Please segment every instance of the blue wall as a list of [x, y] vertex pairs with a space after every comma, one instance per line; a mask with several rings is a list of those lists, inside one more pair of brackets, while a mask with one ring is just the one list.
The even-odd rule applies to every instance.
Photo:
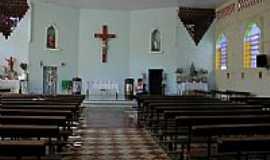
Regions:
[[[70, 79], [77, 75], [83, 78], [84, 86], [86, 81], [97, 80], [117, 80], [122, 89], [125, 78], [131, 77], [136, 79], [141, 77], [143, 73], [147, 73], [148, 69], [163, 69], [167, 75], [167, 85], [166, 92], [171, 94], [176, 93], [176, 79], [174, 73], [177, 67], [189, 67], [192, 61], [198, 66], [213, 71], [214, 39], [214, 29], [212, 28], [208, 31], [198, 47], [193, 42], [177, 16], [177, 8], [168, 8], [130, 11], [116, 11], [110, 10], [76, 9], [40, 3], [34, 3], [32, 23], [32, 42], [30, 48], [30, 55], [31, 89], [35, 92], [42, 92], [42, 68], [39, 61], [43, 61], [45, 65], [52, 65], [59, 66], [59, 85], [62, 79]], [[94, 38], [94, 33], [100, 32], [101, 25], [108, 25], [110, 33], [115, 33], [117, 37], [109, 41], [108, 63], [102, 64], [100, 59], [101, 45], [100, 40]], [[51, 24], [55, 24], [59, 30], [60, 36], [60, 51], [50, 53], [45, 48], [45, 28]], [[149, 44], [150, 33], [153, 28], [159, 28], [162, 33], [162, 54], [150, 54]], [[67, 66], [60, 66], [61, 62], [65, 62]], [[58, 89], [60, 94], [61, 88]]]
[[181, 21], [179, 20], [178, 19], [177, 31], [176, 52], [177, 58], [176, 56], [177, 61], [176, 66], [182, 68], [190, 68], [190, 67], [193, 62], [196, 68], [200, 68], [207, 69], [209, 73], [209, 87], [213, 89], [214, 87], [215, 89], [214, 67], [215, 40], [215, 25], [213, 24], [205, 34], [197, 47], [189, 34], [184, 27]]
[[[210, 80], [210, 86], [214, 86], [213, 76], [212, 73], [213, 69], [214, 41], [214, 27], [210, 28], [210, 29], [200, 43], [199, 46], [196, 46], [186, 30], [177, 16], [177, 8], [163, 8], [161, 9], [155, 9], [143, 10], [135, 11], [131, 12], [130, 37], [130, 75], [137, 78], [141, 77], [141, 73], [143, 72], [147, 73], [148, 69], [154, 69], [159, 68], [163, 69], [167, 75], [167, 85], [166, 92], [170, 94], [176, 93], [176, 77], [175, 72], [177, 67], [186, 68], [190, 67], [191, 63], [194, 62], [195, 66], [203, 68], [209, 70], [211, 74]], [[149, 54], [149, 43], [150, 33], [153, 28], [159, 28], [162, 33], [163, 50], [163, 54]]]
[[[84, 9], [80, 11], [80, 21], [79, 44], [79, 58], [78, 69], [79, 76], [83, 78], [84, 82], [88, 81], [97, 80], [110, 80], [117, 81], [120, 86], [123, 86], [124, 80], [128, 76], [129, 56], [129, 12], [123, 11], [97, 10], [84, 10]], [[101, 31], [102, 25], [107, 25], [110, 33], [116, 34], [116, 38], [111, 39], [109, 42], [108, 59], [108, 63], [101, 63], [101, 40], [94, 37], [94, 33], [100, 33]]]
[[[58, 92], [61, 92], [61, 80], [71, 79], [77, 75], [78, 61], [78, 44], [79, 22], [79, 10], [65, 7], [60, 7], [52, 4], [48, 4], [36, 2], [32, 4], [32, 31], [30, 49], [29, 59], [30, 63], [30, 88], [32, 92], [39, 93], [43, 92], [43, 68], [40, 64], [41, 60], [44, 65], [53, 66], [58, 66]], [[46, 35], [45, 31], [47, 27], [52, 24], [55, 24], [58, 30], [59, 34], [59, 51], [48, 51], [46, 48]], [[61, 66], [62, 61], [67, 65]]]
[[[130, 44], [130, 75], [136, 78], [141, 77], [141, 73], [145, 73], [148, 74], [148, 69], [163, 69], [168, 74], [167, 79], [167, 92], [174, 92], [175, 86], [174, 82], [173, 73], [176, 69], [176, 61], [177, 63], [176, 54], [176, 46], [175, 48], [176, 40], [176, 8], [164, 8], [162, 9], [151, 9], [147, 10], [135, 11], [131, 12], [131, 19]], [[154, 28], [158, 28], [161, 32], [162, 52], [161, 54], [150, 54], [150, 33]]]

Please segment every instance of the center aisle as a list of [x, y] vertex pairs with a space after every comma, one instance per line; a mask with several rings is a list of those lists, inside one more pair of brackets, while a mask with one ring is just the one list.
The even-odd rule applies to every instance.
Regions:
[[102, 106], [91, 107], [85, 108], [84, 113], [82, 117], [79, 129], [75, 131], [76, 135], [71, 138], [70, 145], [69, 149], [68, 147], [63, 154], [63, 160], [132, 160], [169, 160], [169, 159], [163, 150], [155, 142], [149, 134], [143, 129], [136, 127], [136, 117], [134, 113], [130, 107], [116, 107], [106, 106], [102, 105]]

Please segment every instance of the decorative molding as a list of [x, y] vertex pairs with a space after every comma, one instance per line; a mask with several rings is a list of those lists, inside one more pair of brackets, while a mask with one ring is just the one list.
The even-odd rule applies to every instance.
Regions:
[[207, 9], [195, 8], [181, 7], [179, 8], [179, 12], [178, 14], [180, 19], [184, 25], [190, 35], [194, 41], [197, 46], [211, 25], [215, 18], [215, 10], [213, 9]]
[[218, 10], [217, 9], [216, 15], [218, 20], [219, 20], [232, 15], [232, 14], [240, 12], [253, 7], [263, 3], [264, 0], [239, 0], [236, 2], [231, 3], [224, 7]]

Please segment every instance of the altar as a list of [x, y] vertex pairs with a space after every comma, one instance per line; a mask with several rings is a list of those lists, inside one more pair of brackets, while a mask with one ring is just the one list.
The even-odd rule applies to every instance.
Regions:
[[115, 98], [116, 94], [119, 94], [119, 85], [117, 81], [111, 80], [92, 80], [87, 82], [87, 88], [86, 88], [91, 96], [114, 96]]
[[210, 90], [208, 88], [208, 83], [206, 82], [183, 82], [181, 83], [177, 83], [177, 94], [180, 95], [188, 94], [190, 92], [195, 90], [202, 91], [206, 91]]
[[10, 89], [10, 92], [13, 93], [19, 93], [20, 83], [20, 81], [18, 80], [0, 80], [0, 89]]

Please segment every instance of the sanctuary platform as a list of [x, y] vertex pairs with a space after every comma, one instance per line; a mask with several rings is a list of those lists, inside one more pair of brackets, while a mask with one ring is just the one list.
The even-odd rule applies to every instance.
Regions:
[[109, 106], [114, 107], [116, 104], [118, 107], [120, 106], [124, 107], [122, 106], [133, 107], [137, 105], [137, 104], [135, 100], [126, 99], [125, 96], [121, 95], [116, 97], [117, 96], [104, 95], [102, 95], [97, 96], [90, 96], [85, 98], [84, 103], [83, 101], [84, 106], [89, 107], [87, 106], [95, 107], [95, 105], [98, 105], [100, 108], [100, 105], [111, 105]]

